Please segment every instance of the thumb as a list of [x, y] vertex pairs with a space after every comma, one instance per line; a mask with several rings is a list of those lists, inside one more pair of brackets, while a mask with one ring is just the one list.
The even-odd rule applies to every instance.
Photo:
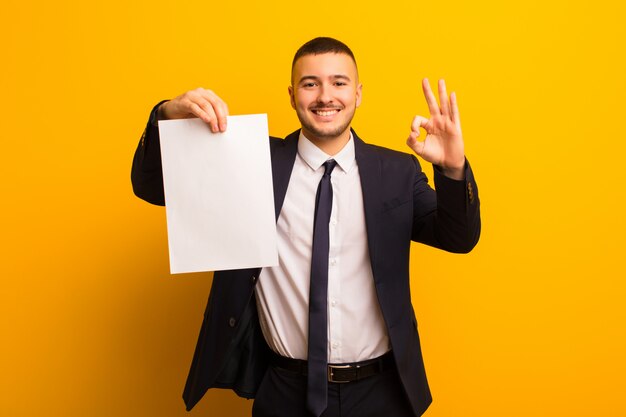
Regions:
[[412, 131], [407, 139], [406, 143], [418, 156], [422, 157], [424, 150], [425, 146], [425, 142], [421, 142], [416, 139], [419, 135], [419, 131], [415, 132], [416, 131]]

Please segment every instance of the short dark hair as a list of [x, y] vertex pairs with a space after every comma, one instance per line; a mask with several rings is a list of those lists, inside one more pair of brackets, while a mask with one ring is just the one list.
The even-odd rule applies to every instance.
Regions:
[[298, 59], [307, 55], [315, 55], [328, 53], [345, 54], [352, 58], [356, 67], [356, 60], [353, 53], [349, 47], [341, 41], [328, 37], [317, 37], [307, 42], [298, 49], [292, 61], [292, 72]]

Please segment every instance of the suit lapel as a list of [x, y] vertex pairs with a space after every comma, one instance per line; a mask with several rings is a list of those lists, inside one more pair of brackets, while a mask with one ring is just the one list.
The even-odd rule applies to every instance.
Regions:
[[[374, 147], [368, 145], [357, 136], [356, 132], [352, 131], [355, 144], [355, 158], [358, 166], [363, 196], [367, 236], [371, 262], [373, 268], [377, 257], [376, 235], [378, 236], [379, 217], [382, 210], [382, 170], [380, 158]], [[297, 130], [278, 143], [273, 149], [272, 158], [272, 168], [275, 211], [276, 221], [278, 219], [286, 194], [297, 151], [297, 147], [300, 130]]]
[[297, 146], [299, 134], [299, 129], [289, 135], [283, 140], [278, 143], [273, 149], [272, 156], [272, 171], [274, 194], [275, 216], [277, 222], [283, 204], [297, 152]]
[[370, 258], [373, 271], [377, 256], [377, 244], [378, 229], [380, 222], [378, 221], [382, 208], [382, 171], [380, 158], [374, 147], [368, 145], [359, 138], [354, 131], [352, 131], [355, 144], [355, 156], [359, 169], [359, 173], [362, 189], [366, 228]]

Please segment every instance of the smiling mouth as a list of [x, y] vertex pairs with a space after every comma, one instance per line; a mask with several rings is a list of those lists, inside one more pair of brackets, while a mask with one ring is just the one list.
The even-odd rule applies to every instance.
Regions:
[[320, 110], [322, 109], [313, 109], [312, 112], [315, 113], [315, 114], [323, 117], [330, 116], [337, 114], [340, 110], [341, 109]]

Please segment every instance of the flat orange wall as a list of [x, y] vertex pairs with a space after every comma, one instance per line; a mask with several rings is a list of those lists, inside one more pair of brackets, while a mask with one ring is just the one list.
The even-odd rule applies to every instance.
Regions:
[[[0, 160], [2, 231], [0, 301], [0, 416], [38, 416], [167, 417], [187, 415], [180, 398], [210, 285], [210, 274], [168, 275], [165, 211], [133, 197], [129, 178], [131, 157], [152, 104], [198, 86], [213, 88], [229, 103], [232, 114], [268, 112], [271, 134], [283, 136], [299, 126], [287, 100], [291, 56], [299, 45], [317, 35], [336, 36], [350, 45], [358, 57], [365, 98], [353, 125], [370, 142], [402, 150], [413, 114], [428, 114], [420, 89], [420, 78], [444, 78], [459, 97], [467, 154], [477, 175], [483, 207], [483, 236], [476, 250], [467, 256], [452, 255], [416, 245], [412, 255], [413, 297], [435, 400], [428, 417], [626, 416], [626, 376], [625, 191], [625, 8], [622, 1], [522, 1], [276, 2], [159, 1], [41, 2], [5, 0], [0, 18], [1, 51]], [[190, 416], [246, 416], [252, 404], [224, 391], [210, 392]]]

